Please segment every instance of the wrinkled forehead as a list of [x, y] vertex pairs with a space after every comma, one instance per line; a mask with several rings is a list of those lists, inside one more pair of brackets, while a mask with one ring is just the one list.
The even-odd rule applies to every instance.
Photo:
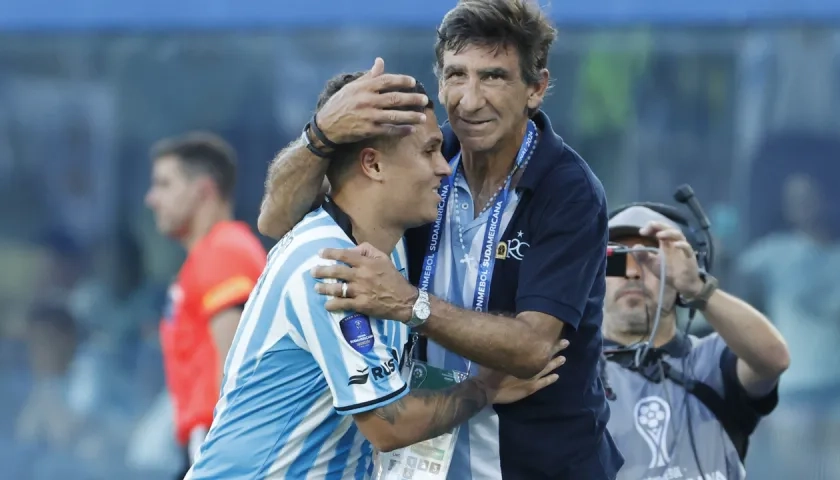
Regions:
[[519, 69], [519, 58], [518, 51], [510, 45], [499, 44], [468, 43], [451, 49], [444, 50], [442, 58], [442, 66], [444, 70], [453, 68], [474, 69], [492, 68]]

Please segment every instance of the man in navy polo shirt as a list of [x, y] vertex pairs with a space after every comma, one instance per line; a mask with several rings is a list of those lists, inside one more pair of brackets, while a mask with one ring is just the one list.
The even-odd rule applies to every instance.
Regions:
[[[547, 56], [556, 33], [537, 5], [526, 0], [463, 0], [447, 14], [438, 30], [436, 49], [441, 101], [446, 108], [450, 123], [444, 126], [444, 151], [455, 173], [440, 186], [442, 201], [438, 220], [430, 226], [408, 232], [409, 275], [416, 287], [404, 280], [383, 254], [370, 247], [359, 250], [327, 250], [322, 255], [347, 265], [315, 269], [313, 276], [344, 281], [318, 290], [333, 297], [327, 303], [327, 309], [348, 309], [405, 322], [427, 339], [417, 350], [431, 366], [475, 374], [474, 362], [524, 378], [537, 374], [556, 350], [560, 337], [568, 339], [567, 364], [555, 385], [512, 405], [487, 408], [460, 431], [447, 478], [454, 480], [614, 479], [624, 460], [606, 430], [609, 411], [598, 375], [607, 242], [607, 207], [602, 185], [583, 160], [554, 132], [547, 116], [539, 110], [548, 85]], [[301, 139], [282, 152], [272, 165], [259, 222], [260, 232], [277, 238], [302, 216], [317, 194], [332, 151], [382, 131], [398, 134], [422, 119], [388, 109], [395, 105], [421, 103], [423, 98], [378, 93], [385, 88], [413, 80], [382, 74], [383, 64], [378, 60], [370, 74], [324, 107], [305, 129]]]

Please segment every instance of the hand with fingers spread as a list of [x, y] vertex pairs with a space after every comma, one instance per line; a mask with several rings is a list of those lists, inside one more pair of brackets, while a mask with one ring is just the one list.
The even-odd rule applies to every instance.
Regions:
[[[495, 395], [490, 401], [494, 404], [507, 404], [516, 402], [556, 382], [559, 377], [555, 371], [565, 363], [565, 356], [555, 356], [540, 373], [530, 379], [521, 379], [482, 367], [477, 377], [495, 390]], [[557, 354], [570, 344], [567, 340], [561, 340], [558, 344]]]
[[328, 278], [336, 280], [340, 283], [316, 283], [316, 292], [333, 297], [327, 301], [326, 308], [330, 311], [353, 311], [375, 318], [408, 322], [411, 317], [411, 311], [418, 294], [417, 288], [411, 285], [395, 267], [389, 256], [366, 243], [351, 249], [325, 249], [321, 254], [322, 258], [339, 261], [337, 265], [315, 267], [311, 272], [314, 278], [324, 279]]
[[[658, 222], [651, 222], [640, 230], [640, 236], [656, 238], [659, 244], [659, 249], [664, 252], [665, 264], [666, 284], [687, 298], [694, 298], [702, 289], [704, 284], [700, 276], [698, 263], [693, 249], [682, 232], [678, 229]], [[637, 257], [651, 272], [658, 276], [660, 275], [661, 255], [643, 254]]]
[[318, 127], [329, 141], [336, 144], [346, 144], [381, 135], [403, 135], [411, 133], [413, 126], [426, 122], [425, 114], [421, 112], [405, 110], [409, 107], [422, 107], [429, 103], [427, 95], [397, 92], [393, 90], [411, 88], [416, 84], [416, 80], [410, 76], [384, 73], [384, 61], [378, 57], [368, 73], [343, 87], [321, 107], [315, 118]]

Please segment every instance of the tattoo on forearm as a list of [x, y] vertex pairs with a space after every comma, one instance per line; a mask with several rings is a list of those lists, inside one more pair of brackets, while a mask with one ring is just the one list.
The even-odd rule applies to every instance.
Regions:
[[407, 404], [413, 399], [433, 408], [434, 412], [428, 424], [424, 430], [423, 437], [427, 439], [434, 438], [449, 431], [454, 427], [466, 421], [488, 405], [488, 396], [486, 391], [473, 380], [469, 380], [442, 390], [414, 390], [406, 397], [376, 410], [374, 414], [393, 425], [399, 421], [400, 416], [404, 414], [407, 408]]
[[405, 409], [405, 399], [402, 398], [398, 400], [375, 410], [375, 415], [379, 417], [393, 425], [396, 423], [397, 419]]

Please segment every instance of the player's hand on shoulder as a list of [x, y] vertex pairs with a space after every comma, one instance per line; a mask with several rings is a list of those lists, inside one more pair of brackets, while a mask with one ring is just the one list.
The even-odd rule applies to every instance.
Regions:
[[327, 138], [337, 144], [346, 144], [381, 135], [401, 135], [410, 133], [413, 125], [425, 123], [425, 114], [421, 112], [398, 110], [407, 107], [423, 107], [429, 102], [425, 94], [401, 93], [392, 90], [412, 88], [416, 82], [412, 76], [384, 73], [384, 60], [377, 58], [371, 70], [363, 76], [345, 86], [329, 99], [318, 112], [316, 118], [318, 126]]
[[[492, 397], [489, 401], [494, 404], [506, 404], [513, 403], [533, 394], [557, 381], [559, 377], [555, 371], [565, 363], [565, 357], [561, 355], [553, 358], [540, 373], [530, 379], [521, 379], [490, 369], [482, 367], [477, 379], [486, 385], [491, 392]], [[558, 350], [564, 350], [568, 345], [568, 341], [562, 339], [558, 344]]]

